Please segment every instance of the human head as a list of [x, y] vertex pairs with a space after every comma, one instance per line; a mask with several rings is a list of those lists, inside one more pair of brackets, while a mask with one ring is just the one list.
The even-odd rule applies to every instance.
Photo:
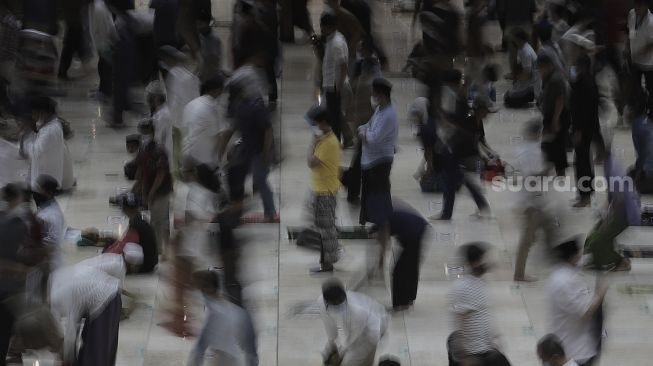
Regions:
[[447, 69], [442, 74], [442, 79], [444, 83], [456, 90], [462, 89], [462, 82], [463, 76], [461, 71], [457, 69]]
[[538, 26], [537, 33], [539, 40], [541, 44], [546, 44], [550, 42], [551, 40], [552, 32], [553, 28], [551, 24], [547, 23], [545, 23]]
[[333, 278], [324, 282], [322, 286], [322, 292], [325, 304], [327, 307], [332, 306], [337, 306], [343, 304], [347, 299], [346, 290], [345, 292], [344, 286], [341, 281], [335, 278]]
[[556, 254], [559, 260], [566, 263], [573, 265], [577, 265], [580, 261], [582, 257], [578, 244], [576, 240], [570, 240], [558, 245], [554, 248]]
[[212, 19], [212, 17], [210, 13], [208, 14], [204, 12], [202, 12], [196, 17], [196, 21], [195, 23], [197, 31], [201, 34], [205, 35], [209, 34], [211, 30], [211, 26], [210, 26]]
[[152, 137], [154, 134], [154, 126], [152, 118], [146, 118], [140, 121], [139, 122], [137, 128], [139, 133], [144, 136]]
[[31, 98], [30, 107], [32, 114], [32, 119], [35, 121], [47, 121], [53, 117], [56, 113], [56, 102], [51, 98], [43, 96]]
[[46, 202], [50, 201], [54, 198], [59, 187], [59, 184], [56, 179], [49, 175], [45, 174], [40, 174], [36, 180], [36, 184], [33, 188], [32, 196], [37, 206], [39, 206]]
[[334, 33], [336, 30], [337, 19], [335, 13], [328, 11], [322, 13], [320, 20], [320, 27], [321, 31], [324, 36], [328, 36]]
[[360, 54], [363, 59], [368, 59], [373, 57], [374, 55], [374, 49], [372, 41], [370, 37], [365, 37], [360, 43]]
[[485, 260], [485, 256], [487, 249], [487, 244], [480, 242], [473, 242], [463, 245], [460, 250], [462, 255], [465, 259], [465, 261], [470, 267], [470, 272], [475, 276], [479, 277], [488, 271], [488, 266]]
[[528, 33], [522, 28], [516, 28], [513, 32], [512, 36], [514, 41], [519, 48], [523, 47], [525, 45], [524, 44], [528, 43], [529, 39]]
[[126, 148], [129, 154], [136, 154], [140, 146], [140, 135], [136, 134], [131, 134], [126, 137]]
[[123, 213], [130, 219], [136, 217], [139, 213], [139, 203], [137, 198], [135, 194], [131, 192], [129, 192], [120, 196], [119, 200], [119, 204]]
[[554, 71], [554, 65], [552, 60], [548, 55], [544, 54], [540, 54], [538, 57], [537, 62], [538, 70], [542, 79], [547, 79]]
[[201, 84], [200, 91], [200, 95], [208, 95], [214, 98], [219, 97], [222, 93], [224, 89], [225, 79], [224, 75], [220, 74], [205, 81]]
[[305, 116], [306, 121], [313, 127], [318, 128], [322, 133], [326, 133], [330, 132], [332, 128], [330, 123], [328, 110], [324, 107], [320, 105], [316, 105], [309, 109]]
[[145, 91], [146, 93], [146, 102], [150, 108], [150, 112], [153, 113], [157, 111], [166, 101], [166, 95], [165, 90], [163, 85], [160, 81], [156, 80], [148, 84]]
[[634, 9], [638, 17], [640, 17], [647, 13], [649, 10], [649, 1], [647, 0], [635, 0], [634, 3]]
[[547, 334], [538, 341], [537, 348], [537, 352], [538, 356], [543, 362], [548, 364], [552, 366], [561, 366], [568, 362], [565, 353], [561, 340], [557, 336], [553, 334]]
[[401, 366], [401, 365], [398, 359], [394, 357], [390, 356], [385, 356], [381, 358], [379, 363], [378, 366]]
[[376, 99], [379, 105], [383, 106], [391, 103], [391, 95], [392, 85], [386, 78], [378, 77], [372, 81], [372, 98]]
[[6, 208], [9, 209], [15, 208], [24, 202], [24, 191], [22, 187], [17, 183], [10, 183], [2, 188], [2, 199], [6, 204]]
[[523, 129], [523, 134], [526, 140], [531, 141], [539, 141], [541, 137], [543, 126], [541, 118], [534, 118], [528, 121], [527, 121]]
[[192, 278], [194, 286], [197, 288], [205, 295], [213, 297], [218, 297], [220, 289], [220, 280], [219, 275], [216, 271], [208, 270], [201, 270], [193, 273]]
[[592, 63], [590, 58], [587, 54], [583, 53], [582, 53], [577, 57], [576, 62], [576, 69], [579, 74], [582, 73], [587, 73], [591, 72], [591, 67]]

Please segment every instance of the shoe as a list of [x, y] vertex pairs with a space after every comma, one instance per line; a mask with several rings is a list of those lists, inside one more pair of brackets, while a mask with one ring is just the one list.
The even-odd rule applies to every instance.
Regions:
[[429, 220], [438, 221], [449, 221], [451, 220], [451, 216], [447, 217], [440, 214], [436, 214], [436, 215], [431, 216], [430, 215]]
[[333, 273], [334, 269], [333, 266], [329, 265], [331, 266], [320, 265], [322, 266], [312, 268], [309, 270], [310, 274]]

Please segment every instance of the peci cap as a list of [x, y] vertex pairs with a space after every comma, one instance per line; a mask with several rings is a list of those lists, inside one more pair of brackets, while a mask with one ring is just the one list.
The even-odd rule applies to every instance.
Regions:
[[329, 114], [327, 110], [324, 106], [318, 105], [314, 105], [307, 111], [304, 117], [306, 121], [309, 125], [314, 125], [316, 121], [329, 121]]
[[35, 191], [42, 194], [55, 194], [59, 186], [59, 184], [56, 179], [49, 175], [45, 174], [40, 174], [36, 180], [36, 184], [34, 188]]
[[378, 77], [373, 80], [372, 85], [373, 90], [379, 91], [388, 95], [390, 95], [390, 93], [392, 89], [392, 84], [386, 79], [382, 77]]

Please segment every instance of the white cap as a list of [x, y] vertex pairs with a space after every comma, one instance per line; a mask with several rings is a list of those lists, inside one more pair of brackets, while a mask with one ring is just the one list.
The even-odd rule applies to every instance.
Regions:
[[125, 259], [125, 262], [131, 265], [141, 265], [144, 260], [144, 255], [142, 247], [138, 244], [131, 242], [125, 244], [125, 246], [123, 250], [123, 254]]

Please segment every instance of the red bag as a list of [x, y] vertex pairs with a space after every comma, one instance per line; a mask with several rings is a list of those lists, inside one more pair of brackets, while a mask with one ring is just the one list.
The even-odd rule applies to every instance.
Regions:
[[505, 177], [506, 170], [503, 161], [496, 159], [498, 160], [493, 160], [488, 162], [484, 170], [481, 175], [481, 178], [486, 181], [492, 181], [496, 177]]

